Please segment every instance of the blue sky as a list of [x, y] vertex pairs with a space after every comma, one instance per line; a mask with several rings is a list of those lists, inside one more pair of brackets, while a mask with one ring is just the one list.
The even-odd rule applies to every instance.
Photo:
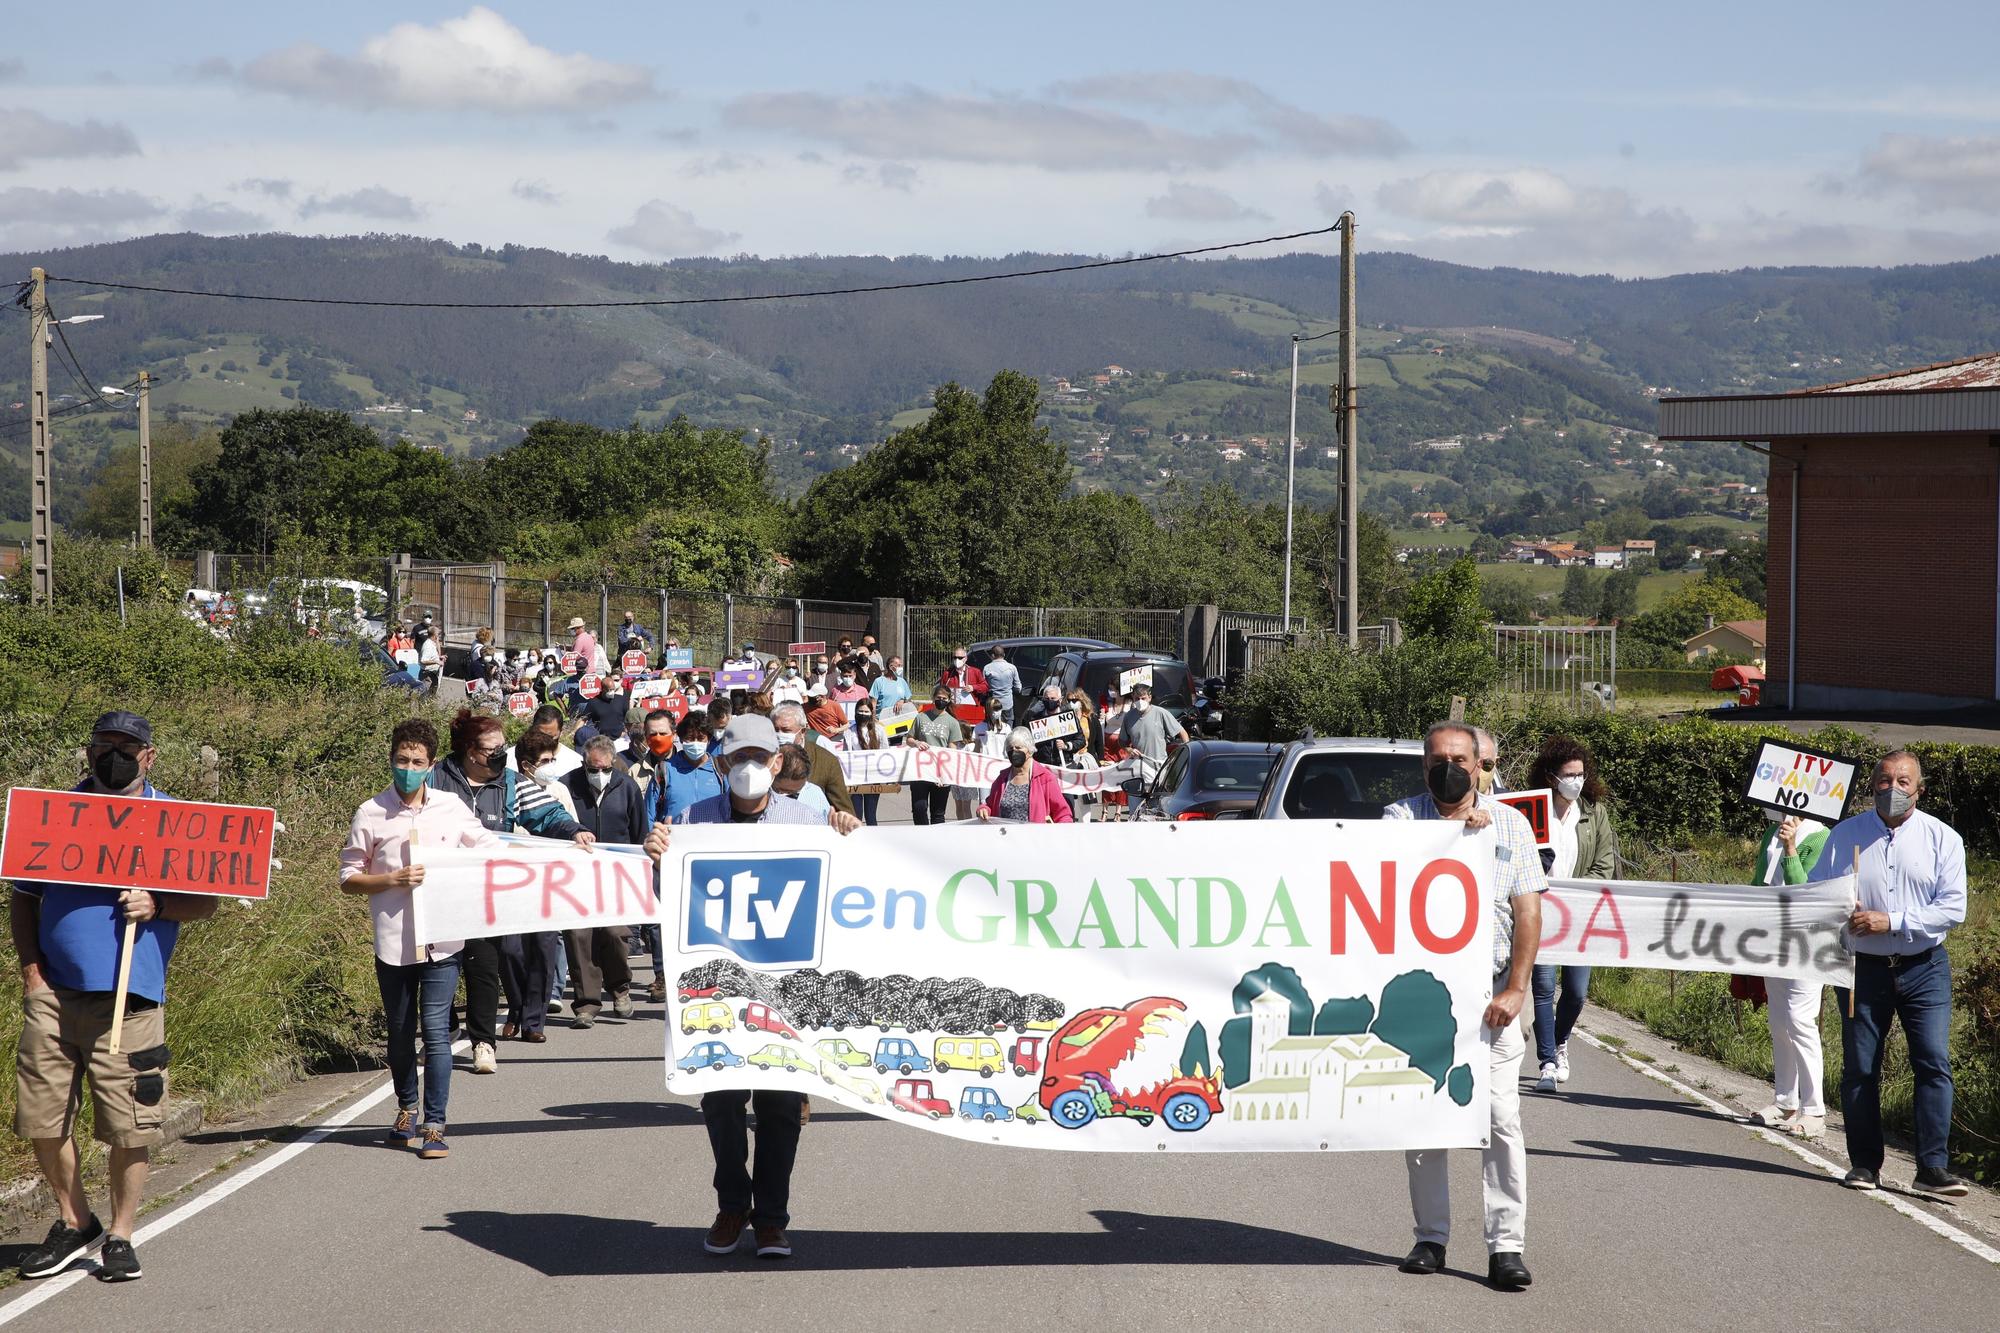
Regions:
[[1785, 4], [1376, 6], [1343, 23], [1327, 5], [1246, 8], [1211, 4], [498, 4], [297, 6], [189, 1], [142, 17], [122, 3], [13, 7], [0, 66], [0, 249], [38, 248], [165, 231], [405, 232], [493, 244], [512, 242], [647, 261], [695, 254], [1117, 252], [1174, 248], [1309, 229], [1352, 207], [1364, 248], [1405, 250], [1461, 262], [1636, 275], [1757, 265], [1934, 262], [2000, 252], [2000, 85], [1989, 74], [2000, 18], [1989, 4]]

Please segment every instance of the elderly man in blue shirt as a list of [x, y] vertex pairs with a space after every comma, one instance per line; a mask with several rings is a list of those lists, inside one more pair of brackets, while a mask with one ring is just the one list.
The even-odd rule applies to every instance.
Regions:
[[1967, 889], [1963, 841], [1955, 830], [1917, 807], [1924, 791], [1922, 767], [1913, 754], [1896, 750], [1879, 761], [1873, 775], [1874, 808], [1842, 821], [1829, 833], [1809, 879], [1819, 882], [1852, 871], [1858, 875], [1857, 903], [1844, 934], [1857, 959], [1854, 991], [1839, 996], [1844, 1013], [1842, 1103], [1850, 1168], [1842, 1183], [1859, 1191], [1878, 1189], [1884, 1156], [1880, 1111], [1880, 1077], [1891, 1021], [1901, 1019], [1913, 1074], [1919, 1192], [1946, 1197], [1965, 1196], [1969, 1188], [1948, 1171], [1953, 1084], [1950, 1068], [1951, 970], [1944, 943], [1949, 930], [1965, 920]]

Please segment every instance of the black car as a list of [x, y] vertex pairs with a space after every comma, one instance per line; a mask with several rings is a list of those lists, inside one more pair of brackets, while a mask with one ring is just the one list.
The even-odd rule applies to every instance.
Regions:
[[1066, 698], [1072, 689], [1083, 689], [1099, 714], [1118, 708], [1119, 682], [1123, 672], [1143, 665], [1153, 668], [1152, 697], [1154, 706], [1166, 708], [1178, 716], [1192, 708], [1194, 685], [1188, 665], [1168, 654], [1115, 648], [1062, 652], [1053, 657], [1038, 686], [1053, 678], [1058, 681]]
[[1203, 739], [1189, 742], [1170, 757], [1143, 803], [1138, 817], [1179, 821], [1212, 819], [1251, 809], [1283, 745]]
[[1019, 716], [1034, 686], [1046, 673], [1050, 662], [1058, 654], [1069, 651], [1116, 649], [1117, 645], [1090, 638], [1052, 636], [1036, 636], [977, 641], [968, 645], [968, 665], [982, 670], [991, 660], [995, 646], [1004, 648], [1009, 662], [1016, 668], [1019, 677], [1014, 713]]

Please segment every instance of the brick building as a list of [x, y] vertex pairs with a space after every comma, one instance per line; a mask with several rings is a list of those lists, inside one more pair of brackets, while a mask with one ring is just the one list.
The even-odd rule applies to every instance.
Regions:
[[2000, 353], [1782, 394], [1660, 400], [1660, 439], [1740, 442], [1768, 456], [1767, 701], [1804, 709], [1926, 708], [2000, 700], [2000, 387]]

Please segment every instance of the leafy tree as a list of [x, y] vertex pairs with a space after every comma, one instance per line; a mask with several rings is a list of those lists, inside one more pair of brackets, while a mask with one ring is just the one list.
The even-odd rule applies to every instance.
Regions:
[[1486, 616], [1480, 593], [1478, 568], [1470, 557], [1460, 557], [1445, 568], [1423, 577], [1410, 589], [1403, 618], [1406, 633], [1413, 638], [1428, 638], [1447, 643], [1483, 641]]
[[1679, 650], [1686, 640], [1706, 628], [1710, 616], [1718, 623], [1733, 620], [1754, 620], [1762, 617], [1762, 610], [1742, 596], [1730, 583], [1703, 581], [1684, 585], [1652, 610], [1632, 618], [1627, 627], [1635, 638], [1668, 650]]
[[1534, 623], [1539, 613], [1539, 600], [1521, 580], [1502, 577], [1481, 579], [1481, 597], [1490, 619], [1496, 624], [1523, 625]]
[[1357, 652], [1331, 641], [1286, 651], [1248, 680], [1244, 704], [1253, 731], [1271, 739], [1291, 739], [1310, 729], [1318, 735], [1416, 737], [1431, 723], [1448, 715], [1453, 696], [1464, 696], [1471, 712], [1484, 707], [1497, 683], [1499, 669], [1491, 645], [1479, 639], [1448, 641], [1413, 636], [1398, 647], [1377, 652]]
[[[165, 523], [166, 516], [192, 499], [192, 475], [197, 468], [212, 461], [220, 450], [219, 437], [214, 431], [197, 432], [185, 424], [170, 421], [153, 430], [151, 443], [154, 514], [157, 536], [170, 550], [181, 545]], [[69, 525], [78, 531], [109, 538], [128, 538], [138, 529], [139, 450], [135, 442], [113, 446], [87, 488], [80, 510]]]
[[1721, 555], [1707, 560], [1703, 581], [1716, 584], [1732, 584], [1745, 598], [1761, 607], [1766, 603], [1766, 542], [1759, 539], [1730, 547]]
[[1629, 568], [1612, 570], [1605, 578], [1599, 590], [1600, 596], [1594, 613], [1601, 624], [1621, 623], [1636, 614], [1640, 572]]
[[1567, 571], [1558, 604], [1563, 613], [1573, 616], [1588, 616], [1595, 608], [1599, 599], [1589, 570], [1582, 566], [1571, 566]]

